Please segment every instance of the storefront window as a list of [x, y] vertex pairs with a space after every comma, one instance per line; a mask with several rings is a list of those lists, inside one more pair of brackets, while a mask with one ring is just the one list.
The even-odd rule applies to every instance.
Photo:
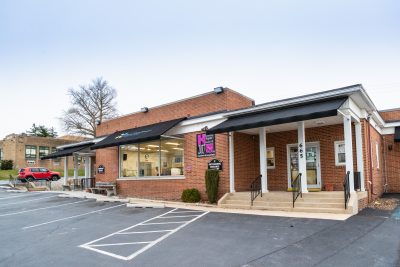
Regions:
[[183, 169], [184, 165], [183, 160], [183, 151], [184, 149], [183, 140], [179, 139], [163, 139], [160, 140], [137, 144], [132, 144], [120, 146], [120, 177], [140, 177], [179, 176], [183, 175]]
[[161, 176], [176, 176], [183, 175], [183, 140], [179, 139], [174, 139], [170, 140], [162, 140], [161, 143]]

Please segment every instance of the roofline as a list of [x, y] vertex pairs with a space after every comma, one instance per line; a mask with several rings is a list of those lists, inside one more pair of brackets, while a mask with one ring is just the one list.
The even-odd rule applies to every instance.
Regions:
[[260, 104], [254, 106], [233, 111], [224, 113], [226, 117], [242, 114], [251, 113], [249, 112], [268, 110], [295, 104], [301, 104], [306, 103], [312, 101], [325, 99], [347, 95], [348, 97], [352, 93], [360, 91], [362, 92], [363, 89], [361, 84], [356, 84], [354, 85], [348, 86], [335, 89], [328, 90], [315, 93], [298, 96], [279, 100], [277, 100]]
[[392, 108], [390, 109], [378, 110], [378, 112], [389, 112], [396, 111], [400, 111], [400, 108]]

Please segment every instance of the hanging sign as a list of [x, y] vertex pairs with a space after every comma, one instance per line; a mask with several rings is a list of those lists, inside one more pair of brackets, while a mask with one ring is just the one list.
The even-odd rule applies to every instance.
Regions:
[[210, 169], [222, 171], [223, 169], [223, 162], [217, 159], [215, 159], [211, 160], [208, 164], [208, 169]]
[[105, 169], [104, 165], [99, 165], [97, 171], [98, 174], [104, 174], [105, 173]]
[[204, 157], [215, 156], [215, 136], [214, 134], [210, 134], [208, 135], [204, 133], [200, 134], [196, 134], [197, 153], [197, 157]]

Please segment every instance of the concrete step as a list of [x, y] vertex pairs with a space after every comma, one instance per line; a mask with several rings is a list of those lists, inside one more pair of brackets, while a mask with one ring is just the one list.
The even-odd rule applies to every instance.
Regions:
[[344, 208], [344, 203], [327, 203], [309, 202], [297, 202], [296, 200], [295, 205], [295, 209], [296, 207], [303, 208], [309, 208], [307, 207], [314, 208]]
[[343, 206], [343, 208], [320, 208], [302, 207], [298, 207], [294, 206], [296, 207], [292, 210], [295, 212], [299, 212], [318, 213], [327, 213], [346, 214], [351, 212], [349, 210], [345, 210]]
[[298, 202], [310, 202], [315, 203], [313, 202], [320, 203], [344, 203], [344, 198], [303, 198], [305, 197], [301, 198], [300, 197], [295, 201]]
[[250, 204], [248, 205], [231, 204], [221, 204], [220, 207], [223, 208], [238, 209], [250, 209]]

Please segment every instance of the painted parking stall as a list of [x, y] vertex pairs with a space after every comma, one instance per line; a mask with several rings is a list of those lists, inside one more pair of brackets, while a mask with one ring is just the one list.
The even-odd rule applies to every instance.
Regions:
[[131, 260], [152, 247], [191, 223], [206, 215], [208, 212], [192, 210], [174, 209], [165, 213], [129, 227], [108, 235], [81, 245], [80, 247], [115, 258], [126, 261]]

